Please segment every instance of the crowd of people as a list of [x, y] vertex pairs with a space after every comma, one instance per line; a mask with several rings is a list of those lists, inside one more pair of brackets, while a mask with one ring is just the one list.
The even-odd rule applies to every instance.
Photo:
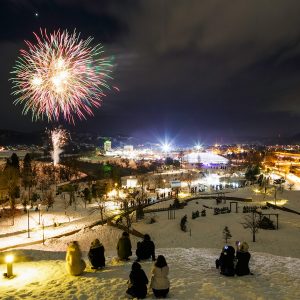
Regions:
[[[151, 270], [150, 288], [156, 298], [166, 298], [169, 292], [170, 286], [170, 282], [168, 278], [169, 268], [165, 257], [162, 255], [155, 256], [155, 246], [149, 235], [145, 234], [142, 241], [137, 243], [136, 253], [137, 259], [133, 262], [129, 278], [127, 282], [128, 286], [126, 293], [128, 297], [133, 298], [144, 299], [147, 294], [147, 287], [149, 280], [140, 263], [142, 261], [152, 259], [154, 264]], [[232, 276], [236, 275], [240, 276], [252, 274], [249, 268], [249, 261], [251, 256], [248, 250], [248, 244], [245, 242], [241, 243], [237, 241], [236, 245], [237, 249], [229, 245], [225, 245], [222, 250], [220, 256], [216, 261], [216, 268], [220, 270], [220, 274], [227, 276]], [[66, 266], [67, 272], [71, 275], [78, 276], [82, 274], [86, 268], [86, 264], [82, 257], [81, 251], [77, 240], [68, 244], [66, 259]], [[88, 254], [88, 258], [92, 269], [98, 270], [105, 267], [105, 250], [99, 239], [95, 239], [91, 244]], [[124, 231], [117, 244], [118, 259], [122, 261], [128, 261], [130, 256], [132, 256], [132, 247], [128, 232]]]

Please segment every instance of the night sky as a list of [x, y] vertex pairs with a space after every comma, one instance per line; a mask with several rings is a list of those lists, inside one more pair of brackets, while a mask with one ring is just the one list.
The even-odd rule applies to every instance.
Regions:
[[46, 122], [32, 123], [30, 116], [21, 116], [21, 107], [14, 106], [9, 77], [20, 48], [25, 47], [23, 39], [33, 40], [32, 32], [40, 28], [78, 30], [84, 37], [93, 36], [95, 43], [103, 43], [107, 54], [114, 56], [115, 65], [113, 85], [117, 85], [121, 92], [110, 92], [95, 115], [86, 121], [76, 123], [75, 130], [97, 132], [108, 135], [120, 133], [153, 140], [167, 136], [176, 141], [226, 142], [246, 137], [287, 136], [300, 132], [299, 114], [300, 110], [300, 1], [278, 0], [253, 0], [249, 1], [199, 0], [93, 0], [36, 0], [0, 0], [0, 59], [1, 63], [0, 80], [1, 99], [0, 128], [26, 131], [39, 130], [47, 126]]

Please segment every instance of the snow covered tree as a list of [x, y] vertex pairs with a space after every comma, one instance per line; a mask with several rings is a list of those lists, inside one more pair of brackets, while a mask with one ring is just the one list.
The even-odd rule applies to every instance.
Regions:
[[225, 241], [226, 245], [228, 241], [230, 239], [231, 239], [232, 236], [228, 227], [229, 226], [225, 226], [223, 230], [223, 237]]

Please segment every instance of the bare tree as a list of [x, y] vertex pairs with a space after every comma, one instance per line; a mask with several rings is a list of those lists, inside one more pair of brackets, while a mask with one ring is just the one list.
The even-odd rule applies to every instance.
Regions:
[[54, 197], [52, 191], [47, 191], [45, 195], [44, 202], [47, 206], [47, 212], [49, 208], [53, 207], [53, 205], [55, 201], [54, 202]]
[[259, 217], [257, 213], [253, 211], [251, 214], [248, 214], [244, 216], [244, 222], [241, 223], [245, 229], [249, 229], [251, 231], [252, 235], [252, 241], [255, 242], [256, 240], [256, 233], [258, 233], [259, 225], [259, 221], [260, 221]]
[[0, 181], [0, 186], [4, 188], [7, 192], [9, 198], [9, 202], [12, 219], [12, 227], [14, 224], [14, 220], [16, 205], [16, 198], [20, 198], [19, 177], [19, 171], [15, 168], [11, 166], [6, 166], [4, 170], [1, 172]]
[[126, 231], [129, 233], [131, 226], [133, 222], [133, 214], [131, 214], [132, 210], [129, 207], [129, 202], [130, 198], [126, 198], [125, 200], [124, 198], [123, 204], [125, 220], [126, 224], [125, 222]]
[[91, 194], [92, 194], [92, 198], [94, 198], [98, 206], [97, 205], [97, 210], [99, 210], [101, 215], [101, 221], [103, 225], [104, 219], [104, 214], [106, 206], [107, 198], [106, 194], [107, 194], [109, 186], [107, 183], [105, 184], [98, 182], [97, 183], [92, 185], [92, 189]]
[[106, 200], [105, 196], [104, 196], [100, 198], [96, 198], [96, 202], [98, 206], [98, 209], [100, 212], [102, 225], [104, 222], [104, 214], [106, 207]]
[[146, 174], [139, 176], [138, 179], [139, 184], [141, 187], [141, 196], [140, 198], [143, 203], [144, 200], [146, 195], [145, 191], [145, 187], [148, 182], [148, 178]]

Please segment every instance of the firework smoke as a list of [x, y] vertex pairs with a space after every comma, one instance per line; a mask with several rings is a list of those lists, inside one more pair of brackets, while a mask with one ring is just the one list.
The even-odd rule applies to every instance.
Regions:
[[68, 135], [66, 130], [57, 128], [51, 131], [51, 138], [52, 142], [53, 150], [51, 153], [53, 161], [54, 166], [55, 166], [59, 163], [60, 155], [63, 151], [62, 147], [66, 144]]

